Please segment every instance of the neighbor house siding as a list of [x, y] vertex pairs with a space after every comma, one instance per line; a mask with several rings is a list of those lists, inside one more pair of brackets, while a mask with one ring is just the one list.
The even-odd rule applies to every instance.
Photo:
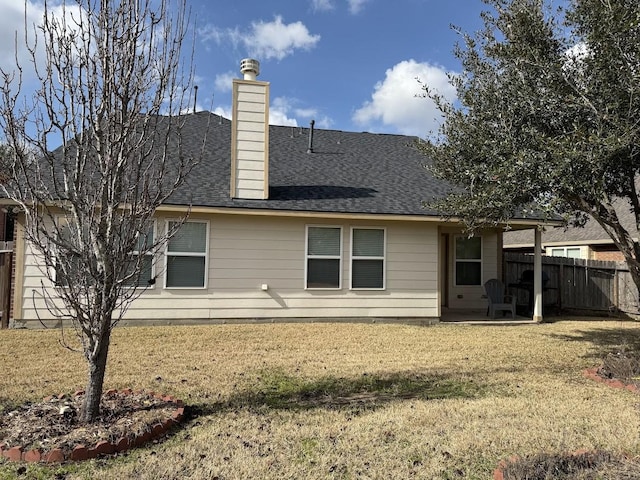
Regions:
[[592, 246], [590, 253], [590, 259], [603, 261], [610, 261], [623, 262], [625, 261], [624, 256], [615, 246]]
[[[437, 290], [438, 254], [438, 227], [431, 223], [388, 222], [334, 220], [323, 222], [317, 219], [262, 217], [235, 215], [219, 215], [199, 216], [194, 214], [189, 219], [210, 221], [208, 277], [207, 289], [165, 289], [161, 258], [157, 262], [159, 275], [156, 285], [136, 300], [127, 313], [127, 319], [164, 320], [242, 319], [271, 318], [424, 317], [431, 318], [440, 316]], [[342, 288], [338, 290], [305, 290], [305, 226], [323, 224], [342, 227], [344, 232], [342, 246]], [[386, 229], [386, 290], [350, 290], [350, 227], [378, 227]], [[28, 255], [25, 268], [25, 293], [40, 286], [41, 277], [33, 255]], [[24, 295], [22, 304], [23, 320], [37, 319], [31, 295]], [[42, 303], [36, 299], [42, 317], [48, 317]]]

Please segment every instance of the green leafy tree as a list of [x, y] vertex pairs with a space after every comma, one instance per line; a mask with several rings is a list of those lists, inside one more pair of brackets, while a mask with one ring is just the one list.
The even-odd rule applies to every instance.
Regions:
[[[19, 205], [24, 216], [24, 234], [49, 281], [41, 288], [45, 306], [54, 316], [71, 320], [89, 368], [80, 420], [89, 423], [98, 417], [112, 329], [148, 284], [149, 261], [177, 230], [153, 232], [153, 218], [157, 207], [166, 201], [182, 184], [197, 159], [183, 151], [180, 133], [184, 118], [179, 113], [189, 105], [191, 71], [184, 70], [180, 48], [186, 34], [187, 19], [184, 0], [70, 0], [54, 3], [45, 1], [42, 23], [36, 27], [38, 42], [27, 45], [40, 86], [31, 100], [24, 99], [22, 75], [25, 70], [19, 63], [15, 70], [0, 72], [0, 122], [10, 153], [6, 179], [0, 181], [0, 192]], [[48, 145], [52, 138], [59, 147], [53, 150]]]
[[[640, 155], [640, 3], [635, 0], [569, 0], [561, 7], [554, 9], [548, 0], [484, 0], [490, 9], [483, 13], [484, 29], [474, 35], [466, 34], [455, 52], [463, 67], [462, 74], [450, 76], [457, 91], [457, 103], [449, 103], [425, 85], [425, 94], [436, 102], [445, 117], [440, 133], [420, 147], [432, 161], [435, 174], [464, 188], [435, 204], [449, 214], [463, 217], [470, 229], [506, 222], [513, 216], [523, 216], [535, 211], [562, 215], [577, 226], [592, 218], [604, 229], [625, 257], [636, 285], [640, 289], [640, 249], [636, 240], [640, 223], [640, 202], [638, 195]], [[632, 211], [636, 227], [630, 231], [623, 226], [618, 215], [624, 209]]]

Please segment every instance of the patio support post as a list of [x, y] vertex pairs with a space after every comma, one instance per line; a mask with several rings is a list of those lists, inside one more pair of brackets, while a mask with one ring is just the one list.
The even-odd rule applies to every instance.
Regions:
[[539, 228], [535, 228], [534, 259], [534, 298], [533, 321], [540, 323], [543, 321], [543, 313], [542, 282], [542, 263], [541, 240], [541, 231]]

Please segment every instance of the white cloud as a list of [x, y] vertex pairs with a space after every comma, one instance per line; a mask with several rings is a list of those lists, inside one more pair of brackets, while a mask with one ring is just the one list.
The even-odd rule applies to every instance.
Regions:
[[225, 118], [230, 119], [232, 118], [232, 111], [231, 106], [225, 106], [221, 107], [216, 107], [213, 111], [214, 114], [221, 116]]
[[26, 68], [25, 72], [29, 77], [34, 74], [30, 66], [32, 59], [25, 44], [25, 21], [27, 29], [29, 43], [33, 45], [37, 26], [42, 24], [44, 13], [44, 8], [42, 4], [28, 1], [25, 5], [23, 1], [9, 0], [0, 0], [0, 34], [0, 68], [8, 73], [17, 69], [16, 58], [21, 67]]
[[[308, 125], [310, 120], [315, 118], [315, 125], [319, 128], [329, 128], [333, 124], [333, 120], [326, 116], [317, 119], [318, 110], [311, 108], [295, 108], [294, 105], [299, 102], [295, 99], [281, 96], [272, 99], [269, 108], [269, 121], [270, 125], [290, 126]], [[213, 112], [231, 120], [232, 116], [232, 109], [230, 105], [223, 105], [215, 108]]]
[[319, 128], [323, 129], [327, 129], [331, 128], [333, 124], [333, 120], [329, 117], [328, 116], [324, 116], [316, 120], [316, 126]]
[[[36, 56], [35, 61], [43, 72], [46, 60], [44, 50], [44, 41], [40, 27], [42, 26], [45, 12], [44, 2], [36, 1], [0, 0], [0, 63], [0, 68], [8, 73], [16, 71], [19, 64], [22, 69], [23, 81], [27, 82], [35, 78], [34, 59], [28, 48], [36, 47]], [[59, 0], [49, 1], [48, 10], [49, 15], [66, 28], [68, 32], [79, 31], [78, 22], [85, 13], [79, 5], [65, 5]]]
[[247, 35], [242, 37], [242, 39], [251, 54], [261, 58], [269, 59], [274, 58], [281, 60], [285, 57], [291, 54], [297, 49], [301, 49], [308, 50], [314, 47], [320, 39], [320, 35], [311, 35], [306, 26], [302, 22], [298, 22], [287, 24], [283, 24], [281, 16], [276, 16], [273, 22], [256, 22], [252, 23], [252, 31]]
[[567, 72], [581, 73], [585, 67], [585, 62], [591, 54], [588, 45], [584, 42], [579, 42], [564, 52], [566, 59], [563, 69]]
[[[277, 97], [272, 100], [269, 110], [269, 122], [271, 125], [294, 126], [298, 126], [298, 123], [296, 119], [289, 116], [291, 109], [291, 100], [285, 97]], [[228, 119], [232, 119], [232, 107], [229, 105], [217, 106], [213, 111], [216, 114]]]
[[589, 48], [585, 42], [579, 42], [567, 50], [565, 54], [567, 58], [572, 59], [581, 60], [585, 58], [589, 55]]
[[440, 114], [431, 100], [415, 97], [423, 92], [417, 79], [452, 102], [456, 96], [454, 87], [449, 84], [446, 70], [441, 67], [432, 65], [428, 63], [420, 63], [412, 60], [402, 61], [386, 71], [385, 79], [376, 84], [370, 100], [364, 103], [352, 116], [353, 121], [372, 130], [376, 130], [383, 126], [393, 127], [402, 134], [424, 137], [431, 131], [436, 130], [440, 123]]
[[270, 123], [277, 125], [285, 125], [296, 126], [300, 124], [307, 126], [311, 120], [315, 120], [315, 124], [317, 128], [327, 129], [332, 126], [333, 120], [327, 116], [320, 116], [319, 111], [315, 108], [302, 108], [294, 106], [300, 102], [296, 99], [285, 97], [277, 97], [272, 102], [270, 108]]
[[318, 115], [317, 109], [311, 108], [296, 108], [295, 111], [296, 116], [299, 116], [305, 118], [312, 118]]
[[229, 34], [213, 25], [206, 25], [198, 29], [198, 34], [203, 41], [213, 41], [218, 44], [220, 44], [225, 36]]
[[294, 118], [289, 118], [286, 113], [286, 112], [275, 109], [270, 109], [269, 122], [271, 125], [290, 126], [298, 126], [298, 121]]
[[234, 46], [243, 45], [249, 55], [260, 59], [267, 60], [274, 58], [280, 60], [294, 53], [297, 49], [308, 50], [314, 47], [320, 41], [320, 36], [311, 34], [306, 26], [300, 21], [287, 24], [283, 23], [282, 16], [276, 16], [273, 21], [269, 22], [260, 21], [252, 22], [249, 32], [242, 32], [238, 28], [221, 30], [214, 26], [206, 26], [198, 31], [204, 41], [214, 41], [220, 45], [227, 38]]
[[355, 15], [356, 14], [360, 12], [364, 6], [369, 0], [348, 0], [349, 8], [350, 13]]
[[295, 108], [294, 111], [295, 117], [305, 119], [305, 123], [308, 123], [311, 119], [315, 120], [315, 124], [317, 128], [325, 129], [329, 129], [332, 125], [333, 121], [330, 117], [326, 116], [320, 116], [319, 111], [314, 108]]
[[[314, 12], [327, 12], [335, 9], [334, 0], [311, 0], [312, 8]], [[369, 0], [347, 0], [346, 3], [350, 14], [355, 15], [359, 13], [363, 8], [365, 4], [369, 2]]]
[[331, 0], [312, 0], [312, 7], [314, 11], [326, 11], [333, 10], [334, 6]]
[[230, 92], [232, 89], [232, 83], [233, 79], [238, 77], [232, 72], [230, 71], [222, 74], [216, 75], [214, 82], [215, 89], [220, 92]]
[[293, 101], [285, 97], [276, 97], [271, 102], [269, 110], [269, 123], [273, 125], [296, 126], [298, 125], [297, 119], [289, 117]]

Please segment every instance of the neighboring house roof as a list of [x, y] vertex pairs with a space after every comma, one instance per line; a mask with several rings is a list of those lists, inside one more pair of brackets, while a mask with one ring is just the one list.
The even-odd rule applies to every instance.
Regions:
[[[589, 219], [584, 227], [547, 227], [542, 233], [542, 245], [544, 246], [613, 244], [613, 241], [600, 225], [594, 219]], [[524, 248], [533, 247], [534, 243], [534, 234], [529, 230], [521, 230], [519, 231], [509, 231], [504, 233], [503, 238], [503, 244], [504, 248]], [[635, 237], [632, 232], [637, 232], [633, 215], [629, 208], [624, 208], [624, 202], [620, 201], [616, 203], [616, 211], [622, 225]]]

